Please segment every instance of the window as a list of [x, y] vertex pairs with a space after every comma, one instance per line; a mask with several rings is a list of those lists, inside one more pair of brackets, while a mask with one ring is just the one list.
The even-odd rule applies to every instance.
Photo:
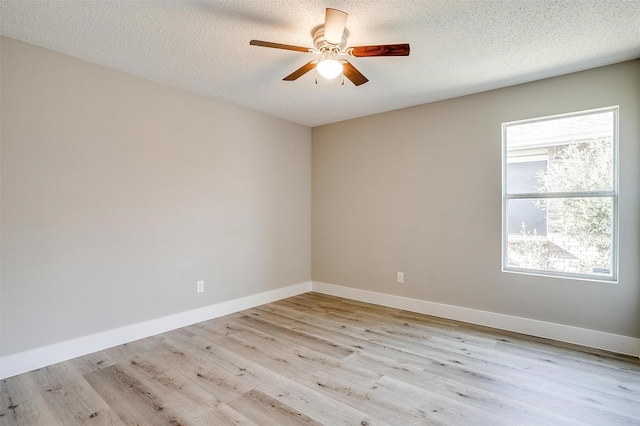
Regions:
[[609, 281], [617, 281], [617, 107], [601, 109], [503, 124], [503, 270], [507, 271]]

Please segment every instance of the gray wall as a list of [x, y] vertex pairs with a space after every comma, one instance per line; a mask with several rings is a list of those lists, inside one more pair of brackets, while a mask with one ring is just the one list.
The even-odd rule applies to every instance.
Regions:
[[[314, 128], [313, 133], [312, 248], [313, 280], [321, 282], [580, 327], [640, 338], [640, 77], [640, 59], [584, 72]], [[620, 255], [619, 284], [539, 277], [501, 272], [501, 122], [602, 107], [620, 105]], [[405, 284], [395, 283], [397, 270], [404, 272]]]
[[[310, 281], [311, 270], [310, 236], [311, 228], [311, 129], [248, 111], [3, 37], [1, 41], [1, 316], [1, 356], [289, 285]], [[196, 280], [205, 280], [206, 292], [195, 294]]]

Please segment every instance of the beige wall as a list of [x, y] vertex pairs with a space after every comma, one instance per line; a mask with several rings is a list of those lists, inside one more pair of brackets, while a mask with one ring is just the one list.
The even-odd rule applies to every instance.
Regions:
[[[313, 128], [312, 253], [313, 277], [315, 281], [580, 327], [640, 338], [640, 60], [508, 88]], [[501, 272], [501, 122], [602, 107], [620, 105], [620, 257], [619, 284], [548, 278]], [[396, 284], [396, 271], [404, 272], [405, 284]]]
[[[122, 326], [310, 280], [311, 129], [248, 111], [3, 37], [1, 41], [1, 295], [1, 352], [2, 356]], [[195, 294], [196, 280], [205, 280], [206, 292]]]

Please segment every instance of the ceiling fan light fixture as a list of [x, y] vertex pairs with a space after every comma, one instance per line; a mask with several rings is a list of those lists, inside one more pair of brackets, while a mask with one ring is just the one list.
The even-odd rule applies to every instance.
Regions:
[[335, 59], [324, 59], [317, 64], [317, 70], [320, 75], [324, 78], [330, 80], [335, 78], [339, 76], [343, 71], [343, 66], [340, 62]]

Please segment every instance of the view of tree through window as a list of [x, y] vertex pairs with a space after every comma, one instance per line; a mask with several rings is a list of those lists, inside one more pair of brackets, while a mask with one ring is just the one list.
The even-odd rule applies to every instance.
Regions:
[[617, 203], [615, 157], [617, 108], [604, 109], [549, 118], [507, 123], [503, 125], [503, 143], [505, 151], [503, 213], [504, 245], [503, 262], [505, 270], [528, 270], [552, 275], [571, 276], [584, 276], [599, 279], [615, 280], [615, 227]]

